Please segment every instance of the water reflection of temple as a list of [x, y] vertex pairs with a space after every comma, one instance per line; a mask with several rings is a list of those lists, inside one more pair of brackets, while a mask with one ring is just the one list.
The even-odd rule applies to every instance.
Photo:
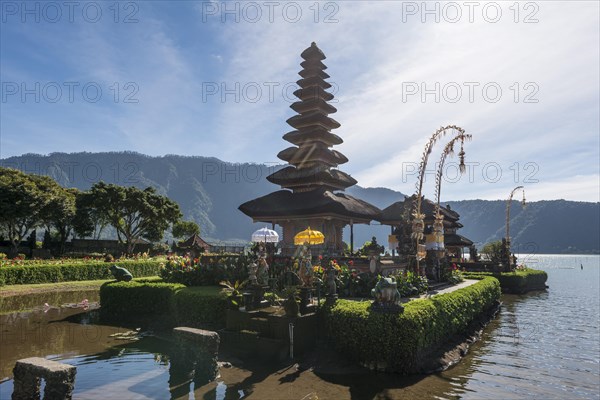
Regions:
[[341, 127], [339, 123], [329, 116], [337, 111], [329, 102], [335, 97], [325, 90], [332, 86], [324, 80], [330, 77], [324, 70], [327, 68], [322, 62], [326, 57], [313, 41], [311, 46], [302, 52], [301, 56], [304, 60], [301, 64], [302, 70], [298, 73], [302, 78], [296, 82], [300, 88], [293, 93], [299, 100], [292, 104], [291, 108], [299, 114], [288, 119], [287, 123], [295, 129], [282, 137], [294, 145], [280, 152], [277, 157], [289, 164], [266, 178], [271, 182], [281, 186], [282, 190], [277, 191], [242, 204], [239, 209], [255, 221], [280, 225], [283, 229], [283, 237], [280, 246], [284, 253], [292, 253], [294, 235], [308, 227], [321, 231], [325, 236], [324, 250], [332, 254], [339, 254], [343, 253], [342, 230], [348, 224], [351, 228], [351, 244], [353, 240], [353, 224], [368, 224], [379, 217], [380, 209], [364, 201], [343, 193], [345, 189], [356, 184], [356, 180], [346, 173], [336, 168], [349, 160], [341, 153], [331, 148], [340, 144], [344, 141], [330, 130]]

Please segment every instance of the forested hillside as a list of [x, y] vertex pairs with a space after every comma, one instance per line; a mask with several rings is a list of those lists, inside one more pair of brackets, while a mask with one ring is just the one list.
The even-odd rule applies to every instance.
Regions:
[[[100, 180], [121, 185], [132, 185], [142, 188], [150, 186], [179, 203], [185, 219], [195, 220], [200, 226], [204, 237], [223, 240], [248, 240], [252, 232], [259, 227], [237, 209], [241, 203], [279, 189], [264, 179], [278, 167], [251, 163], [234, 164], [207, 157], [187, 157], [172, 155], [161, 157], [151, 157], [132, 152], [110, 153], [54, 153], [46, 156], [31, 154], [1, 160], [2, 166], [20, 169], [26, 172], [50, 175], [63, 186], [87, 189]], [[525, 209], [516, 201], [511, 210], [511, 234], [516, 251], [548, 253], [598, 253], [600, 238], [600, 203], [592, 203], [555, 200], [529, 203]], [[461, 215], [461, 222], [465, 226], [458, 232], [480, 245], [488, 241], [501, 238], [504, 234], [505, 218], [505, 201], [464, 200], [449, 203], [451, 207]], [[385, 188], [364, 188], [356, 186], [347, 190], [350, 194], [383, 208], [405, 197], [402, 193]], [[375, 234], [381, 243], [386, 244], [390, 227], [372, 226], [355, 226], [355, 246], [359, 246]]]

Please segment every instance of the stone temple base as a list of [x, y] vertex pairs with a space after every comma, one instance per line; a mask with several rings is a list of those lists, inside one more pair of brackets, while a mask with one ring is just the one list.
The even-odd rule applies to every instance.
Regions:
[[68, 400], [72, 398], [76, 371], [76, 367], [69, 365], [37, 357], [18, 360], [13, 370], [14, 378], [14, 390], [12, 396], [12, 400], [40, 400], [40, 386], [42, 377], [46, 382], [44, 393], [44, 400]]
[[193, 380], [196, 385], [200, 386], [212, 381], [217, 377], [219, 372], [218, 365], [218, 356], [220, 341], [219, 334], [216, 332], [193, 328], [185, 327], [177, 327], [172, 330], [179, 346], [180, 357], [178, 359], [182, 367], [185, 367], [192, 372]]

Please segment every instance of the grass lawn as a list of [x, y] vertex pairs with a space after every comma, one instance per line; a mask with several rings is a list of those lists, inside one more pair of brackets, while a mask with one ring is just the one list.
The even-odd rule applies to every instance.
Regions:
[[[18, 295], [58, 292], [75, 291], [99, 289], [102, 284], [106, 282], [112, 281], [112, 279], [108, 280], [73, 281], [67, 282], [35, 284], [11, 285], [0, 287], [0, 297], [6, 297]], [[145, 277], [140, 279], [148, 280], [155, 279], [161, 279], [158, 277]]]

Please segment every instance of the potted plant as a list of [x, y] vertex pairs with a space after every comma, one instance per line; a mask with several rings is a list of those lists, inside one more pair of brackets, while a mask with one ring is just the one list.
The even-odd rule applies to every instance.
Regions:
[[232, 305], [232, 308], [237, 309], [242, 305], [242, 300], [243, 298], [241, 290], [247, 283], [246, 279], [245, 281], [236, 280], [234, 284], [230, 281], [223, 280], [219, 284], [224, 287], [231, 305]]

